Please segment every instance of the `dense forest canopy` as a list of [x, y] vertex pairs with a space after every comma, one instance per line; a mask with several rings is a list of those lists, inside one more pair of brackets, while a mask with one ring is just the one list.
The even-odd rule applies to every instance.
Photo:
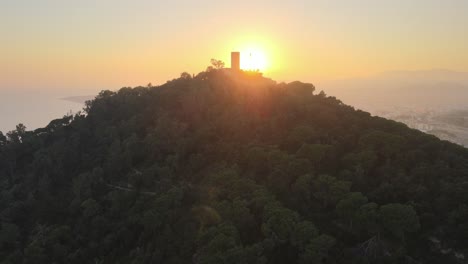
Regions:
[[212, 68], [195, 76], [185, 73], [178, 78], [156, 87], [123, 88], [116, 92], [104, 91], [87, 104], [83, 112], [52, 121], [46, 128], [29, 131], [22, 125], [0, 137], [0, 263], [257, 263], [461, 263], [468, 259], [468, 150], [407, 127], [400, 123], [369, 115], [322, 93], [314, 93], [315, 86], [301, 82], [277, 83], [258, 74]]

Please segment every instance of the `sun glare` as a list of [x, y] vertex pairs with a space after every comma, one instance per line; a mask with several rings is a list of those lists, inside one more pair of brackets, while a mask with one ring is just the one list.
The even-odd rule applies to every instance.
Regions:
[[250, 70], [254, 71], [258, 70], [262, 72], [263, 72], [267, 69], [268, 65], [267, 57], [263, 51], [258, 49], [249, 49], [241, 51], [240, 65], [241, 69], [246, 70]]
[[279, 43], [278, 41], [274, 40], [267, 36], [257, 34], [239, 33], [236, 38], [225, 42], [230, 44], [225, 46], [232, 51], [236, 51], [240, 52], [240, 69], [247, 71], [258, 71], [269, 74], [269, 73], [277, 71], [278, 67], [277, 63], [281, 60], [277, 57], [279, 53], [275, 44]]

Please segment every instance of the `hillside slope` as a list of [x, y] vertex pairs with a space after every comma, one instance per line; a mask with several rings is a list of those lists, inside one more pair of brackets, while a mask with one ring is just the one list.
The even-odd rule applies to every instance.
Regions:
[[297, 82], [281, 85], [255, 74], [215, 70], [192, 77], [188, 73], [159, 87], [122, 88], [118, 92], [104, 91], [87, 105], [84, 113], [52, 121], [47, 127], [27, 132], [20, 126], [6, 136], [0, 135], [0, 263], [459, 263], [468, 257], [468, 150], [409, 128], [400, 123], [370, 116], [321, 93], [313, 95], [314, 85]]

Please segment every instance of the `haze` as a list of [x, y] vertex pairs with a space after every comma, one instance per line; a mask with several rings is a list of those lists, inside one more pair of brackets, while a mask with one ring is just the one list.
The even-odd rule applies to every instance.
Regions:
[[[229, 63], [229, 52], [233, 50], [261, 50], [269, 62], [264, 74], [278, 81], [300, 80], [315, 83], [318, 89], [330, 90], [333, 94], [346, 96], [348, 82], [336, 87], [334, 80], [367, 79], [379, 73], [398, 70], [415, 71], [439, 68], [468, 73], [468, 37], [466, 33], [468, 2], [461, 0], [438, 1], [434, 0], [394, 1], [287, 1], [150, 1], [45, 1], [3, 0], [0, 9], [0, 106], [0, 131], [11, 130], [18, 122], [24, 122], [28, 128], [43, 126], [54, 117], [60, 117], [69, 110], [79, 110], [80, 105], [58, 99], [69, 96], [93, 95], [104, 89], [117, 89], [121, 87], [162, 83], [177, 76], [182, 72], [197, 73], [205, 69], [212, 57]], [[389, 91], [376, 86], [372, 92], [382, 96]]]

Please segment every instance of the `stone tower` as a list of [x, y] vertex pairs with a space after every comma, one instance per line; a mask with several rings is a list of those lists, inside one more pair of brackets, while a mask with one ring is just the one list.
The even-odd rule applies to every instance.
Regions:
[[240, 52], [231, 52], [231, 69], [236, 70], [240, 70]]

